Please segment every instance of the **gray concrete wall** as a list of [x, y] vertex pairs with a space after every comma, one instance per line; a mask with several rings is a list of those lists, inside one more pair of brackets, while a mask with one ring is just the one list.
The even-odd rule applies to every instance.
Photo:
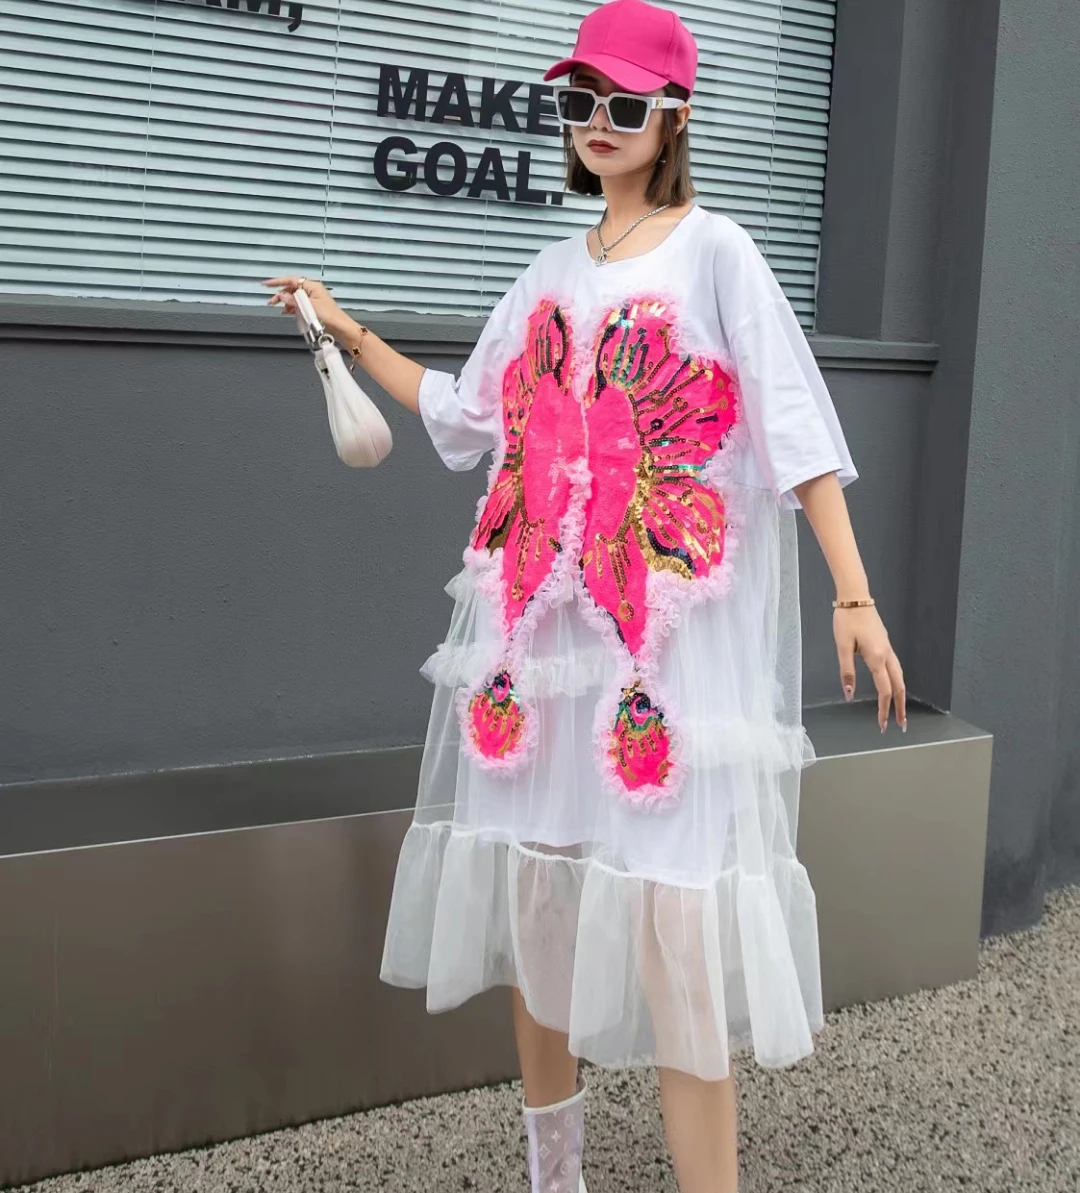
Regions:
[[918, 528], [917, 577], [913, 614], [919, 630], [910, 662], [920, 691], [939, 708], [951, 708], [953, 699], [952, 672], [957, 616], [957, 596], [976, 353], [978, 349], [981, 288], [997, 42], [997, 0], [957, 0], [951, 7], [949, 27], [942, 32], [949, 39], [950, 85], [941, 130], [944, 145], [938, 213], [938, 237], [933, 290], [928, 294], [940, 356], [931, 384], [915, 513]]
[[1066, 0], [840, 0], [819, 299], [819, 328], [832, 334], [924, 339], [936, 343], [939, 361], [929, 382], [908, 512], [915, 526], [903, 660], [910, 690], [939, 708], [950, 708], [996, 736], [983, 929], [990, 934], [1037, 920], [1046, 889], [1080, 877], [1080, 699], [1072, 678], [1080, 666], [1080, 554], [1077, 511], [1080, 499], [1078, 204], [1080, 166], [1075, 133], [1080, 106], [1080, 5]]
[[907, 520], [914, 531], [906, 628], [909, 648], [901, 655], [909, 688], [937, 708], [949, 708], [958, 567], [985, 202], [996, 33], [996, 0], [882, 0], [870, 6], [858, 0], [839, 0], [834, 75], [834, 115], [831, 121], [819, 293], [819, 329], [830, 334], [919, 339], [937, 345], [938, 361], [930, 381], [917, 456], [918, 472], [906, 497]]
[[[431, 691], [417, 670], [445, 633], [452, 604], [442, 587], [458, 568], [485, 479], [485, 465], [465, 475], [445, 470], [415, 416], [385, 400], [396, 448], [377, 470], [352, 470], [337, 461], [315, 372], [288, 323], [270, 312], [230, 313], [225, 326], [262, 328], [261, 344], [171, 344], [185, 320], [175, 315], [173, 330], [142, 328], [139, 343], [88, 342], [69, 326], [53, 328], [46, 385], [37, 380], [42, 340], [0, 339], [0, 375], [10, 380], [0, 411], [0, 552], [0, 603], [5, 625], [0, 693], [0, 782], [159, 768], [422, 742]], [[884, 609], [902, 631], [913, 535], [903, 509], [914, 479], [927, 376], [889, 359], [834, 360], [819, 346], [858, 465], [866, 476], [851, 490], [853, 511]], [[830, 580], [811, 535], [804, 544], [808, 703], [837, 699], [839, 683], [831, 635]], [[402, 343], [434, 366], [456, 368], [464, 347]], [[42, 334], [38, 312], [23, 309], [27, 334]], [[98, 326], [78, 333], [102, 336], [117, 330]]]
[[[1045, 884], [1052, 889], [1076, 881], [1080, 872], [1080, 686], [1071, 679], [1080, 661], [1080, 617], [1074, 613], [1080, 598], [1080, 517], [1075, 516], [1080, 499], [1079, 493], [1074, 501], [1067, 592], [1061, 648], [1062, 665], [1059, 670], [1057, 694], [1059, 698], [1049, 817], [1049, 866]], [[1074, 467], [1078, 454], [1074, 453]]]
[[1080, 247], [1080, 144], [1076, 135], [1080, 113], [1080, 7], [1072, 0], [1001, 0], [973, 374], [973, 393], [959, 577], [952, 707], [994, 732], [995, 743], [985, 926], [1001, 930], [1038, 916], [1047, 884], [1080, 876], [1077, 754], [1080, 720], [1075, 681], [1080, 661], [1077, 633], [1080, 587], [1076, 554], [1080, 477]]
[[[269, 316], [59, 303], [33, 309], [0, 296], [0, 618], [0, 781], [419, 742], [430, 696], [416, 669], [443, 633], [451, 606], [440, 588], [456, 567], [484, 476], [443, 471], [415, 420], [392, 410], [397, 450], [376, 473], [351, 473], [335, 459], [308, 359]], [[1061, 0], [840, 0], [820, 285], [819, 354], [863, 477], [848, 495], [874, 589], [915, 695], [996, 735], [983, 931], [1000, 930], [1036, 919], [1047, 887], [1080, 877], [1080, 697], [1071, 678], [1080, 663], [1077, 362], [1077, 62], [1080, 4]], [[806, 702], [835, 700], [837, 685], [824, 563], [803, 526]], [[474, 328], [398, 319], [391, 330], [406, 349], [445, 368], [461, 361]]]
[[[0, 374], [13, 380], [0, 412], [4, 520], [0, 529], [0, 599], [5, 623], [18, 631], [5, 639], [0, 705], [0, 775], [5, 780], [174, 766], [420, 741], [429, 688], [416, 670], [439, 639], [450, 604], [441, 587], [452, 573], [479, 473], [465, 479], [444, 469], [414, 416], [385, 407], [398, 444], [378, 471], [347, 469], [335, 456], [318, 379], [306, 353], [273, 347], [215, 349], [164, 344], [55, 344], [44, 388], [34, 380], [42, 344], [0, 343]], [[428, 353], [431, 363], [449, 365], [450, 359]]]

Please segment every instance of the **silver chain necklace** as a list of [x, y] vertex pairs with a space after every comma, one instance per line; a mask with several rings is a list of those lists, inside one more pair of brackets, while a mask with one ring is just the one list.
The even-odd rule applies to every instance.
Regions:
[[606, 208], [600, 222], [594, 228], [600, 247], [600, 252], [593, 262], [599, 267], [607, 262], [610, 251], [620, 243], [644, 220], [665, 210], [671, 204], [664, 204], [642, 215], [635, 220], [609, 245], [605, 244], [600, 229], [608, 214]]

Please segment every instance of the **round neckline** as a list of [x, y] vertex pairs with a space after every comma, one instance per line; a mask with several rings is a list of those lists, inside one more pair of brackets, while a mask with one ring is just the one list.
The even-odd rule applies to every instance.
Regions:
[[645, 261], [658, 255], [670, 245], [684, 230], [684, 226], [695, 221], [704, 211], [696, 201], [688, 211], [660, 242], [644, 252], [633, 256], [607, 262], [599, 266], [589, 250], [587, 237], [591, 227], [579, 235], [579, 242], [586, 261], [599, 276], [619, 267]]

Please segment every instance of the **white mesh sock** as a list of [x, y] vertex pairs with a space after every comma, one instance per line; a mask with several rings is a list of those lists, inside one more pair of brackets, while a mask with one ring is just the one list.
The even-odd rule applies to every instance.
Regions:
[[586, 1193], [581, 1171], [584, 1131], [584, 1104], [586, 1085], [580, 1077], [577, 1092], [566, 1101], [545, 1107], [529, 1107], [522, 1103], [528, 1141], [528, 1155], [532, 1193]]

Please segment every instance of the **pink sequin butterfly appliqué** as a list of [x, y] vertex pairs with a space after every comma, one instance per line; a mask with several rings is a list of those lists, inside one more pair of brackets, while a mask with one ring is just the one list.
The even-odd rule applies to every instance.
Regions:
[[461, 710], [467, 746], [484, 765], [511, 768], [526, 759], [535, 735], [535, 715], [514, 688], [514, 672], [558, 569], [575, 566], [586, 611], [627, 666], [617, 692], [600, 706], [597, 736], [603, 773], [622, 797], [644, 806], [674, 799], [679, 779], [677, 739], [656, 691], [655, 668], [658, 643], [681, 601], [723, 562], [727, 522], [722, 494], [701, 475], [737, 420], [736, 382], [719, 364], [676, 350], [667, 306], [657, 301], [638, 301], [609, 312], [595, 336], [580, 402], [575, 395], [571, 327], [558, 305], [542, 302], [530, 316], [525, 351], [506, 369], [503, 391], [504, 456], [481, 512], [471, 547], [493, 553], [501, 547], [501, 597], [505, 645], [503, 663], [476, 692], [462, 694]]
[[[583, 540], [582, 573], [584, 587], [633, 661], [633, 672], [618, 694], [616, 708], [601, 706], [598, 730], [606, 770], [617, 787], [638, 803], [666, 802], [678, 787], [672, 727], [655, 692], [646, 691], [656, 664], [658, 643], [680, 600], [717, 572], [724, 558], [727, 523], [722, 494], [701, 476], [708, 461], [720, 451], [738, 416], [735, 379], [717, 364], [674, 349], [666, 304], [641, 300], [612, 311], [595, 339], [592, 372], [584, 400], [589, 469], [593, 479]], [[656, 601], [657, 589], [672, 588], [666, 601]]]
[[529, 318], [524, 352], [504, 372], [502, 401], [505, 450], [473, 535], [471, 547], [493, 553], [501, 547], [501, 599], [506, 656], [495, 675], [467, 700], [464, 710], [466, 742], [482, 762], [509, 769], [524, 760], [536, 720], [513, 686], [514, 646], [527, 646], [526, 609], [541, 596], [542, 585], [552, 582], [555, 563], [563, 550], [561, 523], [570, 505], [573, 483], [572, 463], [584, 456], [584, 426], [579, 405], [569, 390], [573, 344], [570, 326], [556, 303], [542, 302]]

